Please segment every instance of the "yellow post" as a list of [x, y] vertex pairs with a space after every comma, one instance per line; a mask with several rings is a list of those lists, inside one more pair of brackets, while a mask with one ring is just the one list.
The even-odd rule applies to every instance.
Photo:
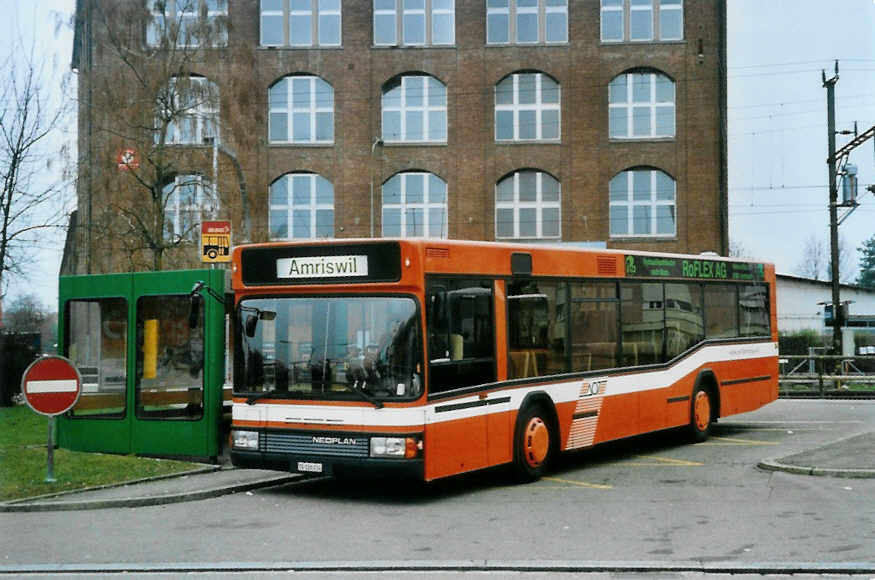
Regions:
[[159, 321], [156, 319], [147, 319], [144, 324], [144, 330], [143, 353], [144, 357], [143, 376], [144, 379], [154, 379], [157, 374], [158, 340], [159, 336]]

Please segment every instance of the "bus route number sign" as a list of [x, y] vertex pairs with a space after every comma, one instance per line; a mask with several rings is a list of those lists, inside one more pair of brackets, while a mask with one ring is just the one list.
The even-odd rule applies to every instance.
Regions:
[[231, 262], [231, 226], [230, 221], [206, 221], [202, 222], [201, 233], [201, 259], [203, 263]]

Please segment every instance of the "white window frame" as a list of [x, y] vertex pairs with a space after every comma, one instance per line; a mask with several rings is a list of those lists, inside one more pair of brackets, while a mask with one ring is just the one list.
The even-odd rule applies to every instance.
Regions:
[[[334, 238], [335, 201], [334, 188], [332, 183], [323, 176], [316, 173], [306, 172], [284, 174], [270, 185], [269, 199], [268, 234], [271, 240], [318, 239]], [[296, 211], [308, 211], [308, 226], [310, 234], [308, 237], [294, 237], [295, 223], [294, 215]], [[308, 203], [296, 205], [294, 197], [294, 183], [296, 179], [303, 179], [309, 181], [308, 185], [310, 194]], [[317, 213], [330, 210], [332, 224], [330, 236], [318, 236], [318, 230]], [[286, 212], [286, 237], [274, 237], [273, 215], [277, 212]], [[273, 188], [281, 181], [285, 181], [286, 195], [285, 203], [275, 203]], [[320, 181], [328, 185], [331, 192], [331, 202], [319, 202], [318, 191]]]
[[[495, 186], [495, 240], [530, 240], [534, 239], [549, 240], [560, 240], [562, 236], [562, 212], [561, 203], [562, 199], [561, 182], [550, 174], [537, 170], [518, 170], [497, 182]], [[524, 173], [534, 173], [536, 177], [536, 196], [534, 201], [520, 201], [520, 176]], [[536, 233], [534, 237], [522, 236], [520, 232], [520, 214], [522, 209], [534, 209], [536, 213]], [[513, 236], [501, 236], [499, 230], [499, 210], [513, 210]], [[545, 209], [556, 209], [558, 213], [558, 230], [556, 235], [544, 235], [544, 218], [543, 214]], [[558, 193], [556, 201], [544, 200], [544, 192], [543, 181], [545, 176], [555, 181]], [[499, 200], [499, 187], [508, 180], [513, 180], [513, 199], [509, 201], [505, 200]]]
[[[178, 174], [162, 188], [164, 200], [164, 239], [176, 243], [183, 240], [195, 242], [199, 234], [199, 224], [205, 218], [214, 218], [218, 210], [218, 197], [214, 186], [200, 174]], [[182, 204], [179, 196], [181, 189], [190, 186], [194, 187], [195, 199], [192, 204]], [[180, 217], [184, 213], [188, 213], [193, 217], [188, 229], [183, 231], [183, 224]]]
[[[684, 0], [672, 0], [671, 4], [663, 4], [663, 0], [648, 0], [646, 4], [632, 4], [632, 0], [600, 0], [600, 37], [602, 43], [672, 42], [684, 40]], [[631, 20], [633, 12], [650, 12], [650, 35], [645, 37], [631, 39]], [[680, 36], [676, 37], [663, 36], [661, 26], [662, 18], [669, 13], [680, 11]], [[604, 21], [606, 13], [621, 12], [621, 28], [619, 37], [606, 37]]]
[[[378, 9], [376, 5], [377, 0], [372, 0], [372, 5], [374, 18], [372, 23], [373, 45], [377, 47], [390, 47], [394, 46], [407, 47], [415, 47], [432, 46], [437, 47], [448, 46], [455, 46], [456, 41], [455, 34], [455, 0], [450, 0], [450, 8], [444, 8], [439, 2], [444, 0], [422, 0], [424, 8], [407, 8], [404, 0], [394, 0], [394, 7]], [[423, 29], [423, 42], [409, 42], [405, 40], [405, 15], [423, 14], [424, 18]], [[452, 36], [448, 42], [438, 42], [434, 40], [434, 16], [450, 14], [452, 22], [451, 28]], [[394, 35], [391, 41], [377, 42], [376, 15], [392, 15], [394, 23]]]
[[[519, 72], [507, 76], [497, 83], [495, 87], [494, 136], [496, 142], [529, 142], [536, 141], [557, 142], [561, 141], [561, 85], [550, 76], [540, 72]], [[525, 111], [534, 111], [536, 115], [536, 136], [532, 139], [524, 139], [520, 137], [520, 113]], [[524, 76], [535, 76], [535, 103], [520, 104], [519, 88], [520, 78]], [[513, 137], [509, 139], [500, 139], [498, 133], [498, 114], [503, 111], [509, 111], [513, 113]], [[556, 111], [559, 125], [557, 129], [556, 137], [545, 138], [543, 113], [547, 111]], [[557, 84], [557, 103], [545, 103], [543, 97], [543, 80], [546, 76]], [[513, 102], [509, 104], [498, 104], [498, 86], [509, 80], [513, 83]]]
[[[291, 0], [282, 0], [282, 10], [265, 10], [261, 0], [259, 4], [259, 22], [261, 23], [259, 35], [259, 44], [263, 47], [302, 48], [336, 48], [342, 46], [343, 25], [342, 18], [342, 0], [337, 0], [338, 8], [323, 7], [323, 0], [309, 0], [311, 4], [308, 10], [292, 10]], [[302, 42], [292, 43], [292, 16], [309, 15], [311, 23], [311, 41], [307, 43]], [[282, 41], [277, 43], [267, 43], [264, 38], [264, 20], [266, 16], [280, 19], [283, 28]], [[320, 39], [323, 17], [336, 17], [338, 22], [338, 37], [324, 42]]]
[[[193, 75], [185, 78], [193, 85], [202, 85], [200, 89], [193, 91], [193, 95], [202, 95], [201, 99], [189, 108], [176, 111], [176, 107], [182, 107], [181, 98], [175, 88], [180, 77], [171, 78], [166, 89], [165, 96], [175, 102], [172, 108], [175, 117], [168, 122], [165, 144], [170, 145], [212, 145], [214, 140], [219, 142], [219, 98], [217, 85], [205, 77]], [[156, 143], [161, 135], [156, 134]], [[165, 107], [164, 115], [169, 113]]]
[[[446, 86], [438, 79], [429, 75], [404, 75], [399, 78], [401, 82], [400, 89], [401, 100], [398, 106], [386, 105], [386, 97], [390, 91], [383, 90], [381, 100], [381, 133], [384, 143], [447, 143], [447, 93]], [[407, 112], [421, 112], [423, 119], [423, 138], [415, 140], [409, 138], [407, 134]], [[400, 138], [393, 138], [385, 133], [385, 125], [384, 121], [386, 113], [399, 112], [401, 133]], [[430, 138], [430, 120], [432, 112], [442, 112], [444, 121], [443, 138]], [[420, 105], [414, 105], [408, 104], [409, 90], [416, 90], [412, 82], [413, 78], [418, 80], [424, 89]], [[432, 80], [443, 87], [444, 98], [442, 104], [436, 105], [430, 104]]]
[[[381, 186], [381, 233], [382, 237], [387, 237], [385, 229], [386, 221], [386, 210], [398, 209], [400, 214], [400, 238], [431, 238], [448, 239], [448, 207], [449, 193], [446, 181], [435, 174], [429, 172], [415, 171], [408, 171], [395, 174]], [[410, 177], [421, 178], [423, 182], [423, 197], [421, 202], [407, 202], [407, 182]], [[407, 221], [408, 210], [420, 209], [424, 218], [421, 236], [414, 236], [408, 233], [409, 226]], [[386, 203], [384, 192], [387, 185], [395, 179], [399, 180], [400, 203]], [[443, 219], [440, 228], [441, 232], [433, 232], [429, 218], [430, 210], [441, 210]], [[436, 198], [431, 191], [432, 177], [436, 178], [443, 186], [443, 201], [432, 201]]]
[[[334, 90], [331, 84], [318, 76], [312, 75], [292, 75], [281, 78], [268, 88], [268, 138], [270, 144], [315, 145], [328, 145], [334, 143]], [[295, 113], [307, 113], [310, 125], [310, 138], [306, 140], [295, 140], [293, 120]], [[294, 80], [300, 80], [306, 78], [309, 82], [310, 97], [308, 106], [304, 107], [295, 106], [294, 99]], [[317, 139], [317, 113], [331, 113], [331, 139]], [[273, 114], [285, 114], [287, 140], [273, 140], [272, 135]], [[277, 84], [282, 82], [286, 83], [286, 103], [284, 107], [276, 106], [271, 102], [270, 93]], [[317, 92], [320, 82], [330, 90], [331, 106], [322, 106], [318, 105]]]
[[[487, 0], [486, 29], [487, 27], [486, 43], [491, 46], [512, 45], [526, 46], [531, 45], [562, 45], [569, 43], [569, 15], [568, 0], [537, 0], [537, 7], [518, 6], [518, 0]], [[518, 20], [521, 14], [533, 14], [537, 12], [538, 26], [537, 40], [522, 42], [518, 36], [519, 31]], [[547, 39], [547, 14], [565, 14], [565, 30], [564, 39]], [[506, 41], [490, 42], [490, 30], [493, 30], [489, 15], [505, 15], [507, 19]], [[564, 3], [550, 6], [551, 2]]]
[[[186, 42], [185, 27], [178, 24], [183, 22], [200, 20], [201, 6], [205, 6], [207, 22], [214, 23], [224, 18], [227, 23], [228, 11], [228, 0], [149, 0], [146, 8], [152, 17], [146, 28], [146, 44], [153, 48], [161, 45], [163, 39], [167, 32], [167, 24], [172, 23], [179, 25], [177, 30], [176, 47], [197, 47], [201, 45], [196, 37], [189, 37], [190, 42]], [[226, 46], [228, 41], [227, 26], [216, 27], [217, 35], [211, 46]]]
[[[669, 174], [659, 169], [648, 167], [633, 167], [620, 172], [612, 178], [611, 182], [625, 174], [626, 182], [625, 194], [622, 199], [614, 199], [609, 187], [609, 222], [610, 238], [672, 238], [677, 236], [677, 183]], [[635, 213], [635, 207], [650, 207], [649, 231], [644, 233], [634, 233]], [[657, 227], [659, 208], [671, 208], [673, 220], [673, 232], [657, 233]], [[649, 180], [649, 200], [636, 200], [634, 196], [634, 190], [636, 175], [649, 174], [645, 177]], [[626, 208], [626, 233], [614, 231], [614, 221], [611, 217], [611, 209], [620, 207]], [[660, 199], [657, 189], [658, 174], [663, 174], [672, 184], [671, 199]]]
[[[614, 139], [632, 140], [637, 139], [653, 139], [674, 138], [676, 134], [676, 84], [670, 77], [656, 70], [645, 70], [622, 73], [610, 81], [608, 88], [609, 98], [609, 138]], [[634, 109], [648, 107], [649, 113], [650, 132], [646, 134], [636, 134], [634, 124]], [[634, 101], [634, 90], [636, 77], [646, 77], [649, 84], [649, 99], [645, 101]], [[671, 131], [667, 133], [657, 133], [657, 115], [670, 109], [672, 113]], [[611, 124], [613, 117], [612, 112], [618, 110], [624, 113], [626, 125], [625, 135], [615, 135]], [[657, 83], [661, 79], [669, 82], [672, 88], [672, 99], [668, 101], [658, 101]], [[612, 97], [612, 89], [618, 81], [625, 84], [625, 102], [613, 102]]]

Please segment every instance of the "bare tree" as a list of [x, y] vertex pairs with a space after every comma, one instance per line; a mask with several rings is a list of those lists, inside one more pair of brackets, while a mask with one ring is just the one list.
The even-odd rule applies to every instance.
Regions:
[[[9, 283], [8, 274], [27, 276], [24, 266], [32, 259], [34, 250], [39, 247], [47, 229], [62, 228], [65, 217], [61, 201], [64, 184], [62, 178], [47, 177], [47, 171], [59, 158], [63, 159], [66, 148], [54, 138], [66, 111], [63, 105], [53, 106], [41, 82], [43, 68], [34, 61], [32, 48], [28, 57], [21, 60], [20, 53], [12, 55], [0, 66], [0, 178], [2, 182], [0, 192], [0, 301]], [[62, 92], [67, 87], [63, 81]]]
[[[830, 280], [831, 267], [830, 249], [825, 239], [819, 238], [812, 233], [806, 240], [802, 252], [802, 256], [795, 271], [800, 276], [814, 280]], [[852, 256], [847, 247], [844, 238], [840, 236], [838, 247], [840, 271], [840, 281], [844, 283], [855, 278], [851, 263]]]
[[[128, 264], [102, 265], [97, 270], [128, 269], [159, 269], [180, 266], [190, 262], [191, 252], [183, 251], [196, 241], [201, 220], [228, 216], [228, 212], [246, 210], [246, 182], [236, 156], [228, 145], [220, 142], [219, 90], [208, 77], [221, 63], [220, 52], [212, 49], [227, 40], [227, 18], [207, 13], [208, 4], [195, 0], [175, 0], [174, 9], [166, 2], [131, 3], [101, 2], [95, 18], [106, 66], [96, 65], [87, 78], [92, 84], [96, 131], [101, 132], [100, 147], [91, 154], [101, 158], [88, 160], [88, 170], [96, 171], [110, 157], [116, 157], [117, 170], [93, 175], [98, 198], [92, 214], [85, 216], [96, 239], [89, 251], [103, 244], [120, 250], [128, 256]], [[232, 189], [241, 192], [236, 200], [226, 193]], [[245, 214], [237, 219], [247, 223]]]
[[796, 267], [795, 273], [802, 277], [814, 280], [820, 280], [823, 275], [828, 265], [828, 260], [829, 252], [824, 241], [816, 236], [815, 234], [811, 234], [806, 240], [802, 250], [802, 257]]

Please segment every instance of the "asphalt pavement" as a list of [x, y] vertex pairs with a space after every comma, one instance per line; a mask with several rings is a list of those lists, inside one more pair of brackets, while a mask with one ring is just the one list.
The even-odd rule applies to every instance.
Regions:
[[[306, 477], [301, 475], [267, 470], [240, 469], [226, 466], [210, 466], [176, 475], [147, 479], [116, 486], [108, 486], [0, 503], [0, 512], [43, 511], [61, 511], [161, 505], [197, 500], [286, 484]], [[852, 478], [875, 478], [875, 432], [861, 434], [826, 445], [778, 459], [763, 459], [757, 467], [764, 470], [781, 471], [799, 475]]]

